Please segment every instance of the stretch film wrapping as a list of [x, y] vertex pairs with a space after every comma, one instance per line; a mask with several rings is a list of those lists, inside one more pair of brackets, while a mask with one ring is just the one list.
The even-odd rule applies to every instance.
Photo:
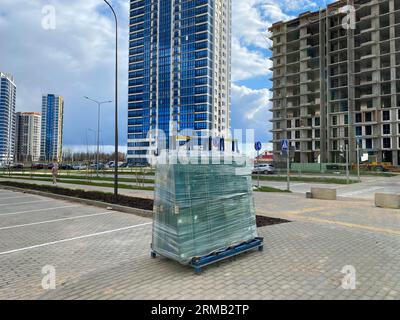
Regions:
[[[251, 168], [250, 164], [244, 156], [236, 157], [229, 163], [213, 164], [213, 160], [209, 159], [201, 164], [156, 164], [153, 237], [153, 248], [156, 252], [185, 264], [195, 258], [207, 255], [253, 239], [257, 236], [255, 209], [252, 191]], [[191, 163], [196, 162], [192, 159], [187, 159]]]

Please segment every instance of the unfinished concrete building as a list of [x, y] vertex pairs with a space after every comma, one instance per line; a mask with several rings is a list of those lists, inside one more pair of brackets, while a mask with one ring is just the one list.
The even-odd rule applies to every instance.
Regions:
[[400, 0], [356, 0], [352, 1], [338, 1], [317, 12], [305, 12], [292, 21], [274, 23], [270, 30], [272, 43], [273, 83], [272, 113], [274, 156], [275, 161], [280, 161], [280, 139], [288, 139], [295, 150], [295, 161], [305, 163], [335, 163], [344, 162], [343, 149], [348, 145], [351, 163], [357, 161], [357, 148], [364, 154], [369, 154], [369, 161], [390, 162], [394, 165], [399, 165], [400, 149]]

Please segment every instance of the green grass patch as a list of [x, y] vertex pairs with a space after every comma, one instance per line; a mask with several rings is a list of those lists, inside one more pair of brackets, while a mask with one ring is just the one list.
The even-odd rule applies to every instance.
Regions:
[[[72, 184], [79, 185], [95, 186], [100, 187], [113, 188], [115, 184], [111, 183], [99, 183], [80, 180], [58, 179], [58, 183]], [[140, 190], [153, 191], [155, 187], [145, 186], [136, 186], [119, 183], [118, 186], [119, 188], [123, 189]], [[2, 178], [6, 178], [22, 180], [43, 181], [48, 182], [52, 182], [52, 178], [46, 179], [33, 178], [25, 177], [14, 177], [4, 176], [3, 174]]]
[[17, 182], [13, 181], [0, 181], [0, 185], [19, 188], [28, 190], [32, 190], [44, 192], [78, 198], [99, 201], [112, 204], [116, 204], [145, 210], [153, 210], [153, 200], [123, 195], [118, 195], [117, 200], [112, 193], [97, 191], [89, 191], [78, 189], [72, 189], [49, 185], [43, 185]]
[[[87, 181], [91, 182], [92, 181], [114, 181], [114, 177], [102, 177], [78, 175], [71, 175], [63, 174], [58, 176], [61, 179], [70, 179]], [[22, 174], [18, 173], [20, 174], [11, 174], [11, 176], [6, 174], [0, 175], [1, 176], [5, 178], [19, 177], [23, 177], [28, 179], [33, 178], [43, 178], [52, 179], [52, 175], [50, 174]], [[154, 184], [154, 179], [135, 179], [134, 177], [130, 178], [124, 178], [120, 177], [117, 179], [121, 182], [140, 183], [145, 183]]]
[[[338, 178], [328, 178], [308, 177], [290, 177], [290, 180], [294, 182], [318, 183], [325, 184], [347, 184], [347, 180], [346, 179]], [[265, 181], [287, 181], [287, 180], [286, 176], [273, 176], [269, 175], [271, 176], [260, 176], [260, 180]], [[351, 184], [358, 183], [358, 181], [351, 179], [350, 179], [349, 183]], [[253, 175], [253, 180], [257, 180], [257, 176]]]
[[281, 189], [265, 186], [261, 186], [258, 188], [254, 189], [255, 192], [259, 192], [274, 193], [293, 193], [290, 191]]
[[[50, 169], [35, 169], [25, 168], [23, 169], [11, 169], [10, 171], [7, 169], [0, 169], [0, 174], [7, 174], [10, 172], [11, 174], [18, 173], [16, 174], [23, 172], [27, 174], [36, 174], [41, 173], [48, 174], [52, 173]], [[119, 174], [130, 175], [145, 175], [154, 176], [156, 171], [150, 169], [142, 171], [133, 170], [120, 168], [118, 171]], [[96, 170], [60, 170], [61, 173], [74, 174], [81, 174], [96, 175]], [[114, 171], [111, 169], [106, 170], [99, 170], [99, 174], [104, 175], [114, 175]]]
[[[363, 176], [370, 176], [387, 177], [394, 177], [398, 176], [398, 174], [387, 172], [381, 172], [367, 171], [363, 171], [365, 172], [360, 172], [360, 175]], [[350, 173], [353, 175], [357, 175], [357, 171], [353, 171], [353, 169]]]

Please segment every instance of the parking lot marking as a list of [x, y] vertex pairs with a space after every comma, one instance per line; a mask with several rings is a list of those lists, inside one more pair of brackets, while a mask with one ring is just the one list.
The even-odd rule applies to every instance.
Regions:
[[16, 199], [30, 197], [34, 196], [32, 195], [19, 195], [21, 196], [7, 197], [0, 197], [0, 201], [1, 200]]
[[335, 225], [356, 229], [361, 229], [375, 232], [388, 234], [393, 235], [400, 236], [400, 230], [378, 227], [357, 224], [340, 221], [337, 221], [324, 219], [312, 217], [296, 216], [296, 218], [298, 218], [302, 220], [321, 223], [326, 224]]
[[76, 219], [80, 219], [90, 217], [99, 216], [109, 214], [113, 212], [107, 211], [109, 212], [98, 213], [94, 214], [84, 215], [72, 217], [56, 219], [38, 222], [25, 224], [10, 226], [4, 227], [0, 227], [0, 230], [4, 230], [16, 228], [31, 226], [49, 223], [53, 223], [55, 222], [71, 220]]
[[372, 193], [374, 191], [385, 189], [384, 187], [372, 187], [370, 188], [366, 188], [361, 190], [348, 192], [343, 193], [342, 196], [348, 196], [359, 195], [365, 193]]
[[0, 195], [15, 195], [16, 193], [16, 192], [2, 191], [0, 191]]
[[55, 201], [54, 199], [50, 199], [48, 200], [38, 200], [26, 202], [14, 203], [12, 203], [0, 204], [0, 206], [15, 205], [29, 204], [41, 202], [48, 202]]
[[81, 207], [81, 205], [68, 205], [70, 206], [65, 206], [50, 208], [37, 209], [33, 210], [23, 211], [7, 213], [0, 214], [0, 216], [3, 216], [14, 215], [28, 213], [44, 211], [55, 210], [59, 209], [72, 208], [77, 207]]
[[78, 240], [93, 237], [107, 234], [116, 233], [114, 232], [124, 231], [152, 224], [152, 222], [148, 222], [150, 223], [145, 223], [126, 227], [122, 228], [105, 231], [91, 234], [77, 237], [60, 240], [41, 244], [22, 248], [7, 251], [3, 252], [0, 252], [0, 256], [3, 255], [19, 252], [34, 249], [57, 244], [62, 243]]

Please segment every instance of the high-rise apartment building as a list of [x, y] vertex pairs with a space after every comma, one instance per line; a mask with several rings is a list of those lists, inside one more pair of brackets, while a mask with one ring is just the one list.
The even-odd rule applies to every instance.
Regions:
[[63, 97], [52, 94], [42, 95], [42, 107], [41, 130], [41, 146], [40, 157], [42, 161], [61, 161], [62, 157], [63, 131], [63, 122], [64, 102]]
[[147, 153], [158, 149], [157, 142], [161, 137], [160, 131], [164, 131], [166, 147], [174, 147], [169, 145], [169, 137], [185, 130], [192, 130], [197, 134], [227, 137], [230, 127], [231, 69], [231, 0], [201, 0], [196, 1], [182, 0], [161, 1], [155, 0], [130, 0], [129, 84], [128, 113], [128, 161], [133, 162], [145, 163]]
[[327, 163], [343, 162], [342, 150], [348, 145], [351, 161], [356, 162], [356, 151], [359, 147], [362, 153], [368, 153], [371, 160], [389, 162], [399, 166], [400, 140], [400, 0], [347, 0], [335, 2], [318, 12], [304, 12], [295, 19], [285, 22], [277, 22], [270, 28], [273, 54], [273, 92], [272, 105], [273, 139], [275, 160], [280, 161], [280, 139], [289, 139], [291, 144], [295, 149], [295, 161], [304, 163], [321, 162]]
[[34, 162], [39, 161], [40, 157], [40, 150], [41, 128], [41, 114], [37, 112], [18, 112], [16, 115], [16, 147], [15, 160], [19, 162]]
[[8, 164], [14, 160], [15, 134], [15, 118], [16, 96], [16, 86], [12, 75], [3, 73], [0, 72], [0, 164]]

